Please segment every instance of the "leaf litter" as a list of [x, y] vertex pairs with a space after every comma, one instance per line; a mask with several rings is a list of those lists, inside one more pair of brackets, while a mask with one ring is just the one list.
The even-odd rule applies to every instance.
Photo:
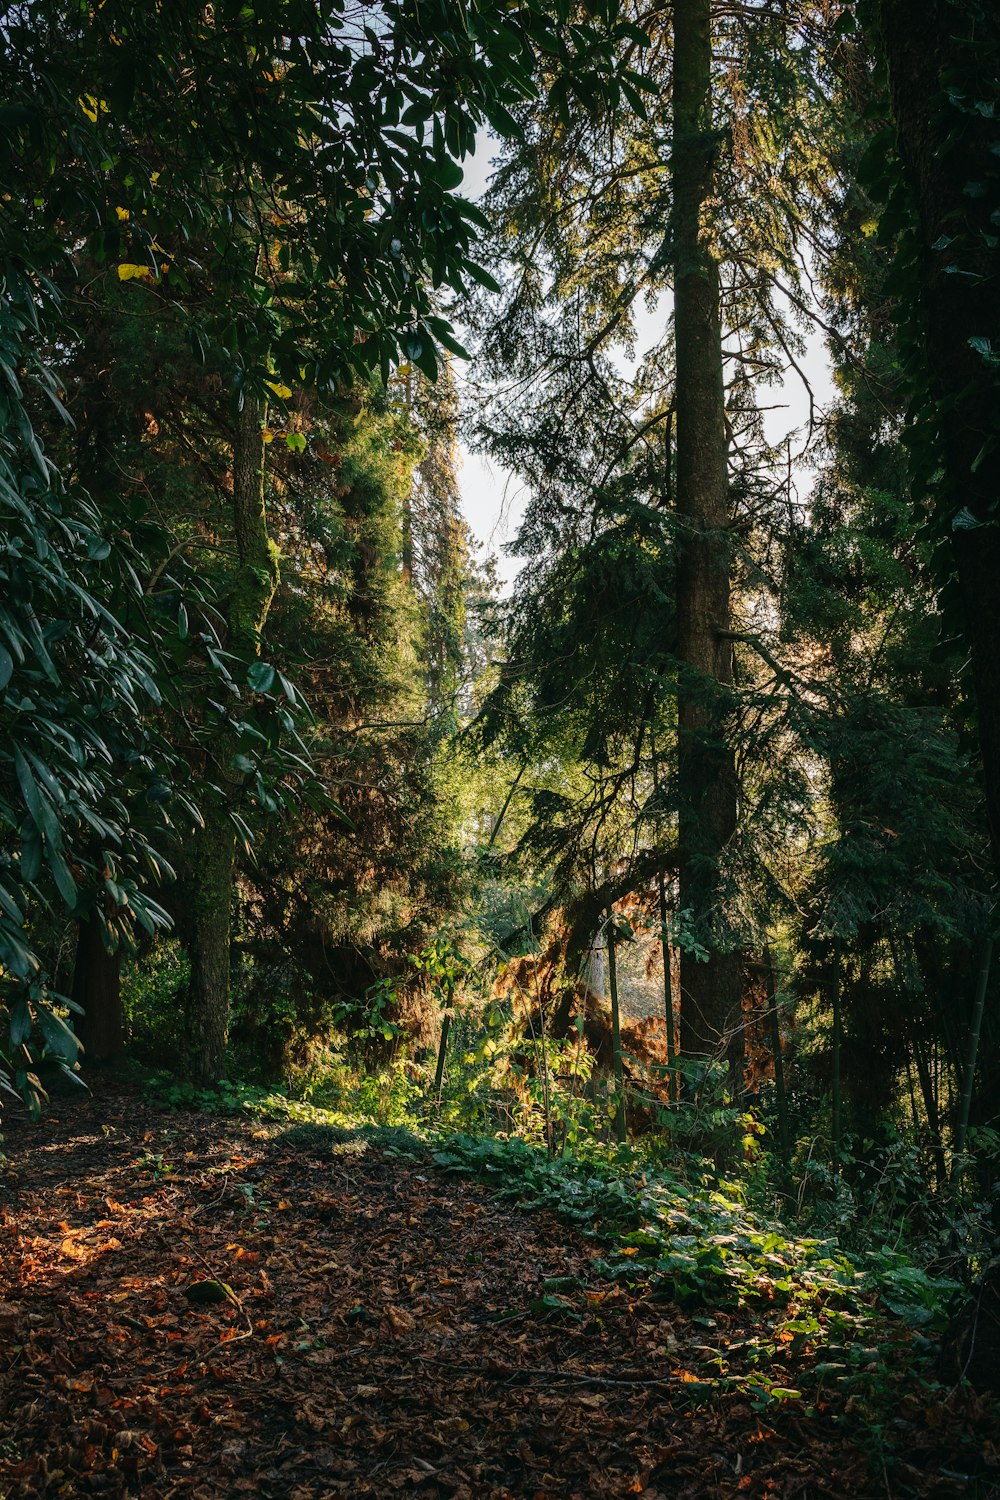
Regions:
[[500, 1201], [485, 1188], [357, 1138], [334, 1145], [277, 1126], [159, 1110], [136, 1091], [115, 1084], [34, 1124], [23, 1118], [5, 1123], [11, 1165], [0, 1182], [0, 1496], [275, 1497], [394, 1496], [457, 1500], [668, 1500], [702, 1497], [930, 1497], [999, 1495], [996, 1434], [988, 1405], [968, 1391], [930, 1393], [902, 1380], [888, 1411], [877, 1412], [833, 1376], [829, 1357], [800, 1338], [767, 1341], [760, 1308], [728, 1307], [693, 1313], [602, 1276], [599, 1246], [551, 1213]]

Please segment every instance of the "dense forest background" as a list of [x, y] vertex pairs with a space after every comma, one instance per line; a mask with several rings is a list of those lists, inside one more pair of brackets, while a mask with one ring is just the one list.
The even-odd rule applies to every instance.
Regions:
[[[0, 980], [4, 1088], [40, 1112], [53, 1088], [128, 1058], [177, 1098], [267, 1099], [282, 1109], [528, 1139], [556, 1157], [626, 1145], [667, 1160], [690, 1156], [792, 1218], [919, 1249], [927, 1266], [968, 1280], [983, 1272], [1000, 1226], [1000, 974], [992, 956], [1000, 837], [1000, 22], [989, 0], [483, 1], [222, 0], [212, 6], [30, 1], [2, 7], [0, 249]], [[528, 488], [510, 592], [472, 542], [459, 496], [459, 436]], [[767, 412], [792, 380], [809, 396], [809, 422], [778, 444]], [[463, 163], [477, 146], [496, 157], [487, 193], [475, 204], [462, 197]], [[835, 373], [832, 403], [814, 402], [807, 367], [821, 345]]]

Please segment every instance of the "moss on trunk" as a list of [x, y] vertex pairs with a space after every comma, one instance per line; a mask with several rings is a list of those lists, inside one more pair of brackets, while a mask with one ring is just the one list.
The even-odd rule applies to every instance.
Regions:
[[688, 950], [681, 955], [681, 1051], [688, 1055], [714, 1055], [732, 1048], [740, 1029], [741, 957], [729, 944], [720, 885], [720, 862], [737, 822], [737, 782], [733, 757], [725, 737], [732, 669], [730, 626], [731, 551], [727, 435], [721, 334], [720, 281], [709, 216], [717, 138], [712, 128], [711, 93], [712, 38], [710, 0], [676, 0], [674, 11], [673, 161], [677, 446], [677, 512], [680, 543], [677, 583], [677, 654], [681, 663], [678, 704], [680, 901], [709, 957], [703, 962]]
[[[182, 900], [184, 941], [191, 964], [189, 999], [194, 1038], [193, 1072], [199, 1082], [209, 1085], [225, 1077], [230, 1003], [230, 939], [235, 877], [235, 832], [229, 811], [239, 796], [243, 777], [232, 768], [238, 742], [230, 729], [220, 733], [214, 748], [220, 797], [203, 811], [205, 823], [192, 840], [186, 860], [185, 891]], [[264, 406], [247, 393], [235, 427], [233, 446], [233, 521], [239, 561], [227, 597], [228, 647], [246, 660], [259, 656], [263, 629], [279, 580], [279, 550], [268, 534], [265, 500]]]

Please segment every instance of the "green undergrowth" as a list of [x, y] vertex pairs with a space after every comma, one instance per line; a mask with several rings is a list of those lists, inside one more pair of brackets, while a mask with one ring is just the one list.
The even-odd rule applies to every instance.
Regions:
[[792, 1333], [814, 1333], [817, 1316], [843, 1334], [870, 1321], [876, 1309], [885, 1309], [926, 1334], [942, 1327], [951, 1297], [960, 1289], [955, 1281], [930, 1275], [888, 1247], [849, 1259], [833, 1241], [795, 1236], [781, 1225], [765, 1222], [745, 1203], [738, 1184], [715, 1178], [706, 1164], [685, 1159], [678, 1170], [648, 1163], [634, 1147], [555, 1161], [523, 1142], [453, 1135], [432, 1152], [433, 1163], [445, 1172], [476, 1177], [490, 1185], [495, 1195], [530, 1208], [550, 1209], [608, 1248], [600, 1266], [601, 1274], [643, 1290], [646, 1295], [684, 1305], [725, 1307], [795, 1305], [808, 1323]]
[[761, 1414], [778, 1405], [797, 1403], [806, 1416], [830, 1407], [870, 1451], [877, 1466], [891, 1469], [896, 1460], [892, 1418], [903, 1389], [933, 1403], [939, 1394], [931, 1363], [957, 1283], [929, 1274], [889, 1247], [849, 1257], [833, 1239], [802, 1237], [748, 1204], [738, 1183], [719, 1178], [709, 1163], [687, 1152], [668, 1162], [642, 1146], [593, 1146], [553, 1159], [541, 1147], [522, 1140], [446, 1132], [430, 1121], [389, 1125], [289, 1099], [282, 1094], [230, 1084], [211, 1092], [160, 1084], [165, 1103], [247, 1115], [279, 1133], [282, 1142], [338, 1155], [376, 1150], [391, 1160], [483, 1183], [496, 1199], [553, 1213], [595, 1243], [595, 1256], [584, 1274], [549, 1279], [524, 1308], [511, 1309], [509, 1316], [550, 1323], [585, 1324], [605, 1289], [618, 1284], [630, 1298], [681, 1304], [701, 1338], [673, 1355], [685, 1367], [676, 1380], [675, 1398], [694, 1406], [737, 1391]]
[[431, 1120], [386, 1125], [376, 1117], [320, 1108], [273, 1090], [231, 1083], [201, 1091], [158, 1074], [154, 1086], [165, 1104], [286, 1122], [303, 1140], [332, 1145], [353, 1138], [366, 1139], [392, 1156], [429, 1160], [439, 1171], [480, 1180], [500, 1199], [554, 1212], [603, 1247], [599, 1273], [649, 1296], [691, 1307], [789, 1307], [795, 1311], [786, 1328], [795, 1343], [858, 1337], [877, 1316], [890, 1313], [916, 1332], [918, 1349], [942, 1329], [960, 1284], [944, 1276], [934, 1276], [888, 1245], [848, 1257], [835, 1240], [800, 1236], [747, 1204], [740, 1183], [719, 1178], [706, 1161], [682, 1152], [675, 1164], [654, 1160], [643, 1146], [594, 1146], [553, 1159], [542, 1148], [519, 1139], [442, 1132]]
[[550, 1159], [543, 1150], [522, 1141], [457, 1135], [421, 1139], [396, 1132], [396, 1140], [378, 1139], [386, 1155], [430, 1161], [440, 1172], [483, 1182], [497, 1199], [556, 1214], [600, 1247], [584, 1282], [561, 1276], [547, 1282], [528, 1310], [535, 1319], [570, 1323], [585, 1319], [594, 1280], [621, 1284], [631, 1296], [682, 1305], [696, 1328], [704, 1328], [704, 1342], [674, 1355], [685, 1364], [676, 1392], [694, 1406], [725, 1392], [740, 1392], [761, 1414], [777, 1404], [798, 1402], [808, 1416], [831, 1399], [882, 1467], [895, 1463], [890, 1423], [901, 1389], [920, 1390], [932, 1401], [937, 1387], [931, 1363], [957, 1282], [931, 1276], [888, 1247], [853, 1259], [832, 1241], [791, 1235], [779, 1224], [764, 1223], [743, 1200], [737, 1184], [716, 1179], [706, 1164], [686, 1157], [676, 1170], [649, 1162], [635, 1147], [596, 1149], [581, 1156]]

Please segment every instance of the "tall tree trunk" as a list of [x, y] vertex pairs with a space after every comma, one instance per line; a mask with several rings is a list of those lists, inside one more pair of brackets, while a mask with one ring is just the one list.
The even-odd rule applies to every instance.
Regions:
[[730, 947], [721, 906], [720, 860], [737, 824], [737, 784], [733, 756], [724, 739], [732, 671], [728, 451], [722, 355], [719, 269], [712, 246], [708, 207], [712, 191], [717, 138], [712, 129], [711, 92], [712, 41], [709, 0], [676, 0], [674, 7], [673, 152], [673, 230], [677, 411], [676, 478], [679, 555], [677, 583], [677, 653], [681, 663], [678, 710], [680, 901], [709, 955], [707, 963], [684, 951], [681, 960], [681, 1052], [687, 1055], [717, 1055], [726, 1050], [740, 1020], [741, 956]]
[[444, 1080], [448, 1044], [452, 1015], [452, 992], [449, 986], [445, 1009], [442, 1020], [434, 1085], [434, 1090], [439, 1107], [440, 1106]]
[[951, 539], [971, 658], [988, 817], [996, 871], [1000, 877], [1000, 611], [997, 607], [997, 582], [1000, 577], [1000, 443], [1000, 385], [990, 359], [995, 359], [997, 335], [996, 299], [1000, 256], [993, 216], [1000, 187], [997, 72], [1000, 61], [1000, 12], [994, 0], [880, 0], [879, 11], [899, 150], [912, 196], [918, 227], [921, 327], [912, 327], [910, 365], [925, 420], [934, 425], [945, 473], [939, 531]]
[[[937, 1092], [927, 1056], [921, 1044], [916, 1027], [912, 1022], [908, 1027], [911, 1054], [915, 1064], [929, 1132], [936, 1180], [939, 1187], [944, 1183], [946, 1176], [945, 1157]], [[915, 1131], [918, 1123], [915, 1116]]]
[[[225, 1077], [230, 998], [230, 931], [235, 879], [235, 832], [229, 813], [242, 779], [232, 764], [239, 743], [230, 731], [219, 735], [214, 750], [220, 797], [204, 809], [205, 825], [193, 840], [185, 874], [186, 889], [182, 902], [185, 944], [191, 964], [190, 1009], [194, 1031], [193, 1071], [197, 1081], [209, 1085]], [[265, 411], [261, 401], [247, 393], [237, 420], [233, 444], [233, 520], [239, 563], [229, 589], [227, 612], [229, 649], [247, 661], [259, 656], [262, 630], [279, 580], [278, 552], [268, 533], [264, 489], [265, 448], [263, 434]]]
[[225, 1077], [230, 1001], [230, 942], [235, 863], [235, 832], [226, 805], [216, 804], [204, 808], [204, 824], [193, 841], [185, 876], [186, 889], [183, 905], [183, 937], [190, 964], [189, 1009], [193, 1031], [192, 1074], [201, 1085], [212, 1085]]
[[[665, 870], [661, 868], [657, 874], [661, 956], [663, 971], [664, 1016], [666, 1031], [667, 1069], [667, 1099], [673, 1104], [676, 1095], [677, 1063], [675, 1052], [675, 1031], [672, 976], [671, 969]], [[659, 773], [654, 732], [651, 727], [650, 736], [653, 789], [657, 804], [657, 838], [662, 847], [662, 827], [659, 806]]]
[[[940, 1120], [939, 1095], [939, 1080], [921, 1043], [918, 1026], [910, 1009], [923, 989], [923, 977], [915, 955], [908, 944], [905, 951], [907, 955], [905, 962], [899, 945], [891, 934], [889, 946], [898, 983], [905, 998], [907, 1017], [904, 1024], [912, 1060], [915, 1065], [929, 1132], [936, 1179], [940, 1186], [946, 1178], [944, 1148]], [[911, 1099], [915, 1134], [919, 1135], [919, 1123], [915, 1107], [915, 1099]], [[911, 1096], [913, 1092], [910, 1066], [908, 1062], [907, 1071]], [[939, 1072], [940, 1053], [938, 1055], [938, 1076]]]
[[842, 1022], [843, 987], [843, 967], [838, 954], [834, 961], [835, 966], [831, 981], [832, 1021], [831, 1103], [832, 1113], [832, 1149], [834, 1172], [839, 1175], [842, 1140]]
[[778, 1123], [779, 1151], [783, 1182], [787, 1187], [791, 1174], [791, 1157], [787, 1097], [784, 1075], [784, 1062], [782, 1050], [778, 990], [773, 956], [769, 944], [765, 943], [763, 953], [763, 970], [765, 983], [769, 1034], [772, 1053]]
[[971, 1112], [977, 1058], [993, 953], [993, 938], [985, 938], [981, 946], [975, 998], [968, 1033], [965, 1061], [963, 1069], [960, 1109], [953, 1145], [953, 1172], [956, 1178], [961, 1174]]
[[666, 1031], [667, 1070], [667, 1098], [673, 1104], [676, 1095], [677, 1063], [675, 1052], [675, 1032], [673, 994], [670, 954], [670, 946], [667, 923], [668, 915], [664, 874], [662, 870], [658, 873], [658, 887], [660, 930], [660, 941], [663, 977], [664, 1016]]
[[82, 1008], [82, 1015], [74, 1014], [74, 1028], [84, 1048], [83, 1064], [116, 1060], [124, 1050], [124, 1026], [120, 980], [121, 955], [119, 946], [112, 954], [105, 946], [99, 922], [94, 916], [79, 923], [71, 995], [71, 999]]
[[613, 907], [609, 907], [607, 917], [607, 949], [611, 1010], [613, 1063], [616, 1099], [615, 1125], [617, 1141], [624, 1144], [627, 1139], [627, 1128], [619, 997], [617, 975], [615, 917]]

